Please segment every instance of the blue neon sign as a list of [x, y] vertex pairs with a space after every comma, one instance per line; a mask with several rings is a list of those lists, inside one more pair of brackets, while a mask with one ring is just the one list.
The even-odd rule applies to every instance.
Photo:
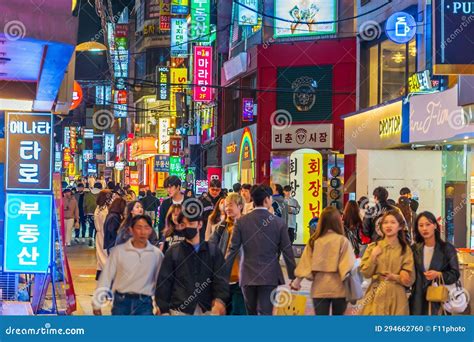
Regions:
[[51, 195], [6, 193], [5, 218], [4, 247], [3, 267], [5, 272], [26, 273], [46, 273], [50, 264], [52, 241], [52, 224], [53, 196]]
[[404, 44], [408, 42], [415, 36], [416, 32], [416, 22], [413, 16], [407, 13], [403, 12], [396, 12], [390, 16], [387, 20], [385, 27], [385, 31], [388, 38], [392, 41], [398, 44]]

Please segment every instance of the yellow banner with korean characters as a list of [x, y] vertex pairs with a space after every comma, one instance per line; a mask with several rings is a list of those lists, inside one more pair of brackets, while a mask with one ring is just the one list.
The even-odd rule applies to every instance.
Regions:
[[170, 109], [171, 115], [176, 115], [177, 108], [176, 101], [176, 93], [181, 92], [186, 92], [186, 88], [180, 85], [186, 85], [188, 82], [188, 68], [170, 68], [170, 78], [172, 86], [170, 88]]

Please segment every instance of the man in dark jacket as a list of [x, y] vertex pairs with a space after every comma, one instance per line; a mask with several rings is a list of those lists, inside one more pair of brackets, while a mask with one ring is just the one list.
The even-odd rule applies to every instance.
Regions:
[[80, 228], [75, 229], [75, 243], [79, 243], [79, 239], [81, 234], [82, 236], [82, 243], [85, 243], [86, 225], [86, 215], [84, 209], [84, 203], [85, 191], [84, 185], [83, 183], [79, 183], [76, 188], [76, 192], [74, 196], [77, 202], [79, 210], [79, 221], [81, 228], [79, 229]]
[[371, 237], [371, 241], [376, 241], [382, 236], [381, 229], [381, 219], [385, 212], [397, 208], [387, 203], [388, 197], [388, 191], [383, 187], [376, 187], [373, 192], [374, 200], [376, 204], [375, 206], [368, 209], [365, 214], [363, 222], [363, 233], [367, 236]]
[[141, 199], [141, 202], [143, 206], [145, 214], [151, 217], [153, 222], [155, 220], [157, 209], [158, 211], [159, 204], [159, 200], [154, 196], [152, 194], [151, 190], [147, 190], [146, 195], [145, 197]]
[[240, 275], [240, 285], [244, 295], [248, 315], [272, 315], [273, 308], [272, 295], [277, 287], [285, 283], [279, 259], [282, 253], [287, 267], [288, 276], [290, 280], [295, 278], [294, 271], [296, 267], [292, 246], [289, 238], [287, 225], [282, 219], [270, 213], [269, 210], [272, 206], [272, 191], [268, 186], [260, 185], [252, 190], [252, 197], [255, 207], [253, 211], [239, 219], [234, 226], [229, 250], [226, 259], [226, 268], [229, 275], [236, 256], [241, 250]]
[[158, 227], [161, 238], [163, 235], [163, 230], [165, 227], [166, 216], [168, 211], [172, 204], [183, 204], [185, 197], [183, 193], [182, 195], [181, 188], [181, 181], [178, 177], [173, 175], [166, 178], [164, 182], [164, 186], [167, 190], [169, 197], [162, 202], [160, 206], [159, 215], [159, 220]]
[[209, 312], [215, 315], [226, 315], [225, 305], [229, 299], [229, 286], [222, 253], [215, 244], [201, 240], [199, 232], [203, 227], [202, 217], [187, 216], [186, 207], [178, 218], [178, 222], [185, 226], [183, 232], [185, 240], [170, 247], [166, 253], [158, 277], [155, 296], [158, 314], [183, 315], [201, 315]]
[[[207, 225], [208, 219], [218, 201], [222, 198], [222, 186], [220, 181], [216, 179], [212, 179], [210, 183], [208, 192], [203, 194], [199, 199], [202, 204], [203, 213], [202, 214], [204, 225]], [[205, 234], [205, 229], [202, 229], [200, 233], [202, 241], [204, 240]]]
[[407, 187], [403, 187], [400, 191], [400, 196], [406, 197], [409, 201], [411, 210], [415, 213], [415, 216], [419, 206], [419, 202], [412, 198], [411, 190]]

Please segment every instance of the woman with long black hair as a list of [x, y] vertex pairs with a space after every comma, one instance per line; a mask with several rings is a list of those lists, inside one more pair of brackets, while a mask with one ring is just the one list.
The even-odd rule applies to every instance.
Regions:
[[414, 225], [415, 243], [412, 247], [414, 257], [416, 273], [416, 280], [412, 290], [412, 294], [410, 298], [410, 315], [429, 315], [429, 305], [431, 304], [432, 314], [436, 315], [440, 308], [440, 303], [429, 303], [426, 299], [426, 293], [428, 287], [432, 281], [442, 277], [446, 285], [453, 284], [459, 280], [460, 275], [457, 251], [453, 245], [441, 239], [440, 226], [434, 215], [430, 212], [425, 211], [419, 214], [416, 219]]

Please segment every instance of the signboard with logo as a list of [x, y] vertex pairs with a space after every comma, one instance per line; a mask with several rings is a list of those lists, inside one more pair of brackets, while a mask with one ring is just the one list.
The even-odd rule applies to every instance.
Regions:
[[171, 84], [172, 84], [170, 92], [170, 110], [172, 115], [177, 109], [177, 104], [176, 93], [183, 91], [185, 89], [181, 85], [187, 84], [188, 80], [188, 72], [187, 68], [170, 68], [171, 80]]
[[170, 85], [169, 87], [170, 79], [170, 70], [168, 67], [162, 66], [157, 66], [156, 69], [156, 76], [157, 80], [156, 81], [158, 85], [157, 90], [157, 100], [160, 101], [164, 101], [169, 100], [170, 96], [169, 91], [170, 93]]
[[3, 263], [3, 269], [6, 272], [23, 273], [46, 273], [50, 264], [52, 240], [53, 196], [51, 195], [7, 193], [6, 197], [5, 236]]
[[254, 108], [254, 102], [253, 98], [243, 98], [242, 103], [242, 121], [247, 122], [252, 122], [254, 119], [254, 112], [253, 114]]
[[115, 135], [113, 134], [105, 134], [104, 139], [104, 152], [114, 152], [115, 146]]
[[409, 110], [404, 111], [403, 116], [403, 120], [409, 120], [409, 124], [403, 132], [403, 141], [408, 143], [436, 141], [440, 141], [457, 137], [457, 139], [463, 139], [464, 135], [474, 131], [474, 125], [470, 125], [469, 118], [464, 112], [462, 107], [458, 106], [457, 86], [446, 91], [430, 94], [411, 97], [409, 103]]
[[189, 0], [171, 0], [171, 14], [179, 14], [177, 15], [184, 14], [182, 15], [188, 14], [189, 9], [188, 8], [189, 4]]
[[186, 19], [182, 18], [171, 18], [171, 57], [187, 57], [188, 53], [188, 27]]
[[[291, 37], [317, 35], [330, 34], [336, 33], [337, 27], [337, 0], [328, 0], [323, 2], [316, 0], [301, 1], [299, 0], [274, 0], [274, 28], [275, 37]], [[280, 21], [278, 18], [286, 19]], [[325, 22], [320, 24], [317, 22]]]
[[157, 149], [159, 154], [169, 154], [170, 150], [170, 145], [169, 143], [170, 139], [168, 134], [168, 130], [170, 126], [170, 119], [168, 118], [160, 118], [159, 121], [159, 134], [158, 147]]
[[195, 185], [195, 191], [196, 195], [200, 195], [207, 192], [208, 190], [208, 181], [206, 180], [196, 180]]
[[169, 174], [177, 176], [183, 181], [187, 180], [186, 179], [186, 172], [182, 164], [181, 163], [181, 158], [176, 156], [171, 156], [169, 159]]
[[309, 125], [292, 125], [285, 127], [272, 126], [272, 149], [276, 150], [279, 149], [290, 149], [306, 148], [325, 149], [329, 149], [333, 147], [333, 124], [311, 124]]
[[408, 93], [421, 92], [432, 91], [437, 89], [439, 85], [439, 80], [432, 80], [431, 75], [429, 70], [424, 70], [424, 71], [413, 73], [408, 79]]
[[191, 14], [190, 37], [193, 41], [208, 42], [210, 38], [210, 32], [211, 0], [191, 0]]
[[392, 41], [398, 44], [406, 44], [414, 37], [416, 33], [417, 25], [415, 20], [413, 16], [407, 13], [403, 12], [395, 12], [387, 19], [385, 27], [385, 32], [388, 38]]
[[53, 119], [51, 113], [6, 113], [6, 120], [6, 190], [39, 191], [51, 191], [52, 187], [53, 141]]
[[472, 37], [474, 37], [474, 7], [472, 1], [438, 0], [432, 0], [433, 17], [433, 73], [442, 75], [455, 74], [474, 74], [474, 50], [472, 47]]
[[323, 208], [323, 161], [322, 156], [318, 151], [310, 149], [301, 149], [292, 153], [290, 157], [289, 174], [290, 172], [290, 185], [292, 189], [291, 195], [297, 200], [301, 207], [301, 211], [297, 216], [297, 234], [295, 244], [306, 244], [310, 236], [310, 232], [306, 228], [311, 219], [315, 217], [319, 218]]
[[330, 64], [323, 66], [311, 66], [286, 68], [278, 68], [277, 75], [277, 87], [280, 89], [291, 89], [293, 92], [287, 92], [279, 93], [277, 97], [277, 108], [280, 110], [274, 119], [279, 119], [280, 115], [284, 119], [291, 119], [287, 117], [290, 116], [293, 123], [302, 122], [328, 120], [332, 120], [333, 102], [333, 68]]
[[[253, 26], [257, 25], [258, 21], [258, 0], [239, 0], [242, 5], [238, 5], [238, 24], [243, 26], [246, 25]], [[243, 5], [247, 7], [241, 6]]]
[[209, 102], [213, 100], [213, 89], [206, 86], [212, 84], [212, 54], [213, 54], [211, 46], [194, 46], [194, 82], [195, 86], [193, 88], [193, 100], [197, 102]]
[[72, 103], [70, 109], [70, 110], [74, 110], [75, 109], [79, 106], [82, 101], [83, 97], [83, 93], [82, 89], [80, 85], [77, 81], [74, 81], [73, 86], [73, 90]]
[[257, 135], [256, 124], [254, 124], [247, 127], [246, 128], [248, 132], [245, 136], [245, 128], [234, 131], [223, 135], [222, 140], [222, 164], [227, 165], [231, 164], [238, 163], [241, 154], [240, 152], [244, 136], [251, 139], [254, 151], [256, 154], [256, 143], [255, 145]]
[[157, 172], [169, 172], [170, 166], [170, 157], [166, 155], [157, 155], [155, 156], [154, 171]]
[[84, 161], [88, 161], [94, 159], [94, 154], [93, 150], [83, 150], [83, 159]]

